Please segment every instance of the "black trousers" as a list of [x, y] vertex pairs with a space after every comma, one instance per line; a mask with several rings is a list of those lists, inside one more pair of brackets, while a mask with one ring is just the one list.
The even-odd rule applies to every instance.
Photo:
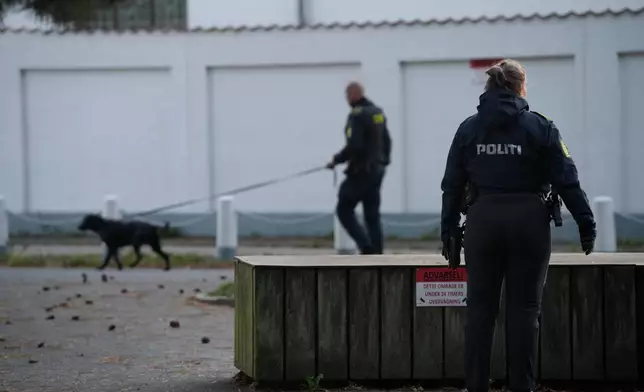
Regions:
[[[348, 174], [340, 186], [336, 211], [339, 221], [354, 241], [362, 254], [383, 254], [383, 236], [380, 213], [381, 195], [381, 188], [385, 173], [385, 166], [379, 166], [367, 172], [352, 174]], [[365, 224], [367, 229], [366, 233], [356, 218], [355, 209], [358, 203], [362, 203]]]
[[498, 314], [502, 284], [505, 279], [506, 301], [507, 361], [509, 368], [508, 388], [513, 392], [533, 391], [535, 387], [535, 375], [539, 320], [542, 296], [551, 251], [550, 228], [547, 208], [537, 195], [524, 194], [482, 195], [468, 210], [465, 238], [465, 255], [467, 274], [467, 320], [465, 328], [465, 348], [466, 386], [469, 392], [488, 391], [491, 352], [496, 318]]

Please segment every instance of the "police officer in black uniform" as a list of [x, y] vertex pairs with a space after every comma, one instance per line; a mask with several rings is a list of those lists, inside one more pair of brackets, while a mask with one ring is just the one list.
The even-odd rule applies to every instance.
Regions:
[[465, 346], [466, 386], [469, 392], [488, 391], [491, 348], [503, 279], [506, 286], [509, 389], [514, 392], [534, 391], [535, 387], [535, 363], [541, 302], [551, 250], [550, 216], [542, 195], [551, 188], [559, 193], [578, 226], [582, 251], [588, 254], [593, 250], [596, 234], [594, 217], [585, 193], [581, 188], [576, 167], [554, 123], [543, 115], [530, 110], [526, 99], [525, 71], [517, 61], [505, 60], [487, 70], [488, 80], [475, 114], [464, 121], [458, 129], [451, 145], [441, 186], [443, 191], [441, 222], [441, 233], [445, 257], [449, 259], [449, 239], [458, 232], [465, 186], [471, 186], [476, 198], [468, 209], [464, 243], [467, 273], [467, 321], [465, 329]]
[[[358, 247], [361, 254], [383, 254], [383, 236], [380, 217], [381, 189], [386, 167], [390, 163], [391, 141], [387, 126], [386, 118], [382, 109], [365, 97], [363, 88], [359, 83], [353, 82], [346, 87], [346, 98], [352, 109], [348, 117], [344, 132], [346, 141], [345, 147], [339, 152], [333, 156], [327, 167], [332, 168], [339, 164], [348, 163], [345, 172], [346, 176], [339, 189], [336, 211], [339, 220], [347, 232], [353, 239]], [[367, 227], [367, 234], [357, 220], [354, 212], [356, 205], [362, 203], [365, 223]]]

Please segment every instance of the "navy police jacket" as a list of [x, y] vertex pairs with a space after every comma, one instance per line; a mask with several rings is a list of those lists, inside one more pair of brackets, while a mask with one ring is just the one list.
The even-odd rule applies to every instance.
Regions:
[[355, 174], [367, 172], [376, 165], [382, 165], [386, 166], [390, 163], [391, 155], [391, 140], [387, 124], [387, 120], [382, 109], [366, 98], [362, 98], [352, 105], [352, 109], [348, 116], [344, 131], [346, 143], [342, 150], [334, 155], [334, 163], [348, 163], [347, 174]]
[[543, 115], [529, 110], [528, 101], [509, 90], [490, 90], [480, 96], [476, 114], [466, 119], [458, 128], [448, 154], [444, 176], [441, 184], [442, 192], [441, 232], [443, 240], [447, 237], [450, 229], [456, 226], [459, 222], [466, 183], [470, 182], [478, 194], [501, 193], [544, 193], [552, 189], [558, 192], [566, 206], [581, 229], [595, 225], [592, 211], [585, 193], [581, 188], [575, 164], [555, 124]]

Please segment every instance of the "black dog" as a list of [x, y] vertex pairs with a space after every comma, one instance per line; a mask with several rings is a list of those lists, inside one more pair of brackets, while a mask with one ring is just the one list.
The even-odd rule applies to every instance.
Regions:
[[[170, 256], [161, 249], [159, 231], [160, 227], [145, 222], [137, 221], [130, 221], [128, 222], [106, 219], [97, 214], [87, 214], [77, 228], [82, 231], [88, 230], [98, 234], [102, 241], [106, 245], [107, 249], [102, 265], [97, 268], [100, 270], [105, 269], [112, 257], [115, 260], [120, 271], [123, 267], [118, 254], [120, 248], [127, 246], [132, 246], [134, 250], [136, 257], [135, 261], [129, 266], [132, 268], [136, 267], [143, 258], [140, 249], [142, 245], [149, 245], [153, 251], [161, 257], [165, 262], [165, 266], [164, 270], [170, 270]], [[166, 223], [164, 229], [168, 228], [170, 224]]]

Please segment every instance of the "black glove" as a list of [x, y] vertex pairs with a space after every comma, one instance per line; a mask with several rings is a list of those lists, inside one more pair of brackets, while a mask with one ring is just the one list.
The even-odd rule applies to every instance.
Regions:
[[589, 255], [594, 250], [594, 246], [596, 237], [596, 229], [595, 224], [593, 221], [592, 224], [585, 225], [579, 227], [580, 239], [581, 248], [586, 255]]
[[449, 241], [448, 239], [446, 240], [442, 240], [442, 249], [441, 253], [445, 260], [449, 261]]
[[450, 231], [449, 235], [442, 235], [442, 240], [443, 244], [442, 253], [443, 257], [447, 260], [451, 269], [455, 269], [459, 267], [461, 263], [461, 251], [463, 240], [463, 229], [457, 226], [457, 227]]

